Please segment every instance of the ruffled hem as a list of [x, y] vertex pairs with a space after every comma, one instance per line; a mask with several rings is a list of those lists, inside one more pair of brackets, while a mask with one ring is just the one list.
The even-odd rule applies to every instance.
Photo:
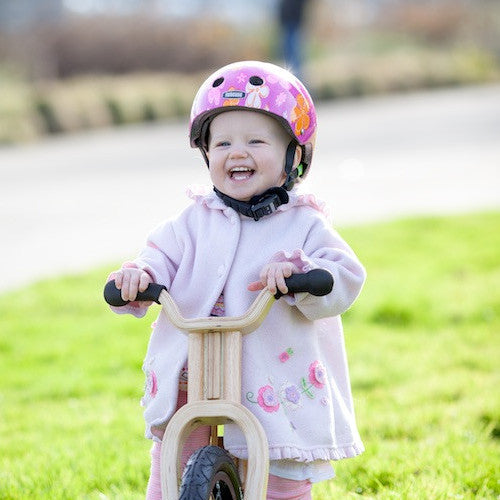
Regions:
[[[275, 460], [290, 459], [302, 462], [312, 462], [318, 460], [338, 460], [356, 457], [364, 452], [364, 446], [360, 443], [353, 443], [353, 444], [335, 448], [300, 449], [295, 447], [289, 447], [285, 446], [269, 447], [269, 460]], [[248, 451], [246, 447], [227, 447], [228, 451], [237, 458], [248, 459]]]
[[206, 206], [207, 208], [214, 209], [224, 210], [228, 208], [216, 195], [214, 191], [209, 186], [205, 185], [192, 185], [187, 188], [186, 192], [187, 196], [195, 202], [202, 205]]
[[[312, 193], [301, 193], [292, 191], [290, 199], [288, 206], [307, 206], [321, 213], [325, 217], [329, 220], [331, 219], [331, 214], [329, 209], [326, 203], [319, 199]], [[285, 209], [286, 205], [282, 205], [284, 206], [278, 208], [278, 210]]]

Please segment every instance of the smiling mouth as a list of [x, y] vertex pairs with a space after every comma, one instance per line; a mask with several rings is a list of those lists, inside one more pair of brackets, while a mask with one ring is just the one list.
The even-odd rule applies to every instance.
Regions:
[[244, 180], [248, 179], [253, 175], [254, 171], [253, 169], [245, 167], [238, 167], [231, 169], [229, 172], [230, 178], [237, 181]]

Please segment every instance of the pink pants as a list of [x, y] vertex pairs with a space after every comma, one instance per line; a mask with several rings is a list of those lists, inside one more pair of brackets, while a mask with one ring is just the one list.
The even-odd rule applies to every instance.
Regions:
[[[311, 500], [311, 484], [309, 480], [298, 481], [282, 478], [269, 474], [267, 496], [267, 500]], [[161, 443], [154, 442], [151, 452], [151, 469], [146, 496], [146, 500], [162, 500], [161, 491], [160, 469]], [[210, 427], [200, 427], [193, 432], [189, 437], [183, 450], [181, 461], [184, 468], [192, 453], [199, 448], [208, 444], [210, 433]], [[183, 391], [179, 391], [179, 397], [177, 407], [178, 409], [186, 403], [187, 393]]]

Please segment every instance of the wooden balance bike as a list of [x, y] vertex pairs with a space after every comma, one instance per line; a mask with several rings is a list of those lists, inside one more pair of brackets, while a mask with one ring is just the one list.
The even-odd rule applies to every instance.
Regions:
[[[262, 290], [245, 314], [238, 317], [215, 317], [188, 319], [182, 317], [176, 304], [164, 286], [151, 284], [145, 292], [138, 294], [137, 300], [152, 300], [162, 305], [164, 312], [175, 327], [189, 335], [188, 366], [188, 403], [179, 409], [170, 420], [164, 433], [161, 460], [162, 496], [167, 500], [242, 500], [244, 495], [245, 500], [264, 500], [266, 496], [269, 459], [267, 438], [261, 425], [255, 416], [241, 404], [241, 368], [242, 336], [256, 330], [265, 318], [273, 303], [281, 294], [273, 295], [267, 290]], [[224, 448], [217, 432], [218, 427], [228, 423], [236, 423], [245, 436], [248, 449], [248, 460], [245, 466], [245, 477], [241, 480], [234, 460]], [[307, 292], [317, 296], [326, 295], [333, 289], [333, 277], [327, 270], [315, 269], [304, 274], [296, 274], [285, 280], [290, 293]], [[192, 431], [203, 425], [210, 425], [212, 429], [211, 444], [195, 451], [182, 474], [180, 456], [186, 439]], [[106, 286], [104, 294], [107, 302], [115, 306], [125, 305], [120, 292], [111, 280]]]

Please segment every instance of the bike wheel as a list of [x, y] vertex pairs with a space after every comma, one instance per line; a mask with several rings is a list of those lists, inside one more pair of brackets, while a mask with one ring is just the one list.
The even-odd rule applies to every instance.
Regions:
[[237, 470], [234, 462], [226, 450], [216, 446], [206, 446], [196, 451], [191, 457], [188, 462], [182, 477], [182, 482], [179, 496], [179, 500], [242, 500], [243, 496]]

